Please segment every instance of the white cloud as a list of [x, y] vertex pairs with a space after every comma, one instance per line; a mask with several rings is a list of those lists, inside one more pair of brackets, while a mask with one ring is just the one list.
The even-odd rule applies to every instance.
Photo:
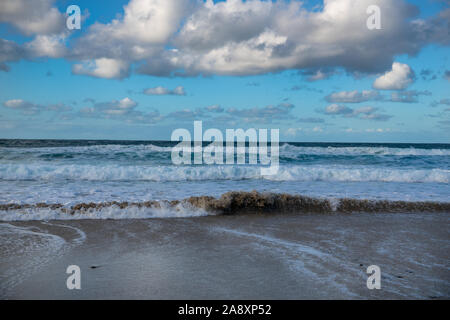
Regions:
[[[310, 75], [309, 81], [323, 79], [333, 74], [335, 67], [342, 67], [348, 71], [373, 73], [383, 71], [392, 65], [393, 56], [405, 53], [416, 54], [427, 41], [423, 34], [434, 33], [435, 20], [424, 30], [425, 20], [420, 24], [411, 22], [411, 18], [417, 13], [414, 6], [398, 0], [326, 0], [322, 10], [310, 11], [299, 2], [285, 2], [228, 0], [224, 2], [202, 1], [190, 1], [191, 5], [185, 5], [188, 1], [132, 0], [125, 7], [124, 18], [115, 20], [107, 24], [95, 24], [74, 48], [74, 56], [87, 60], [104, 57], [126, 60], [130, 62], [146, 61], [137, 68], [139, 73], [161, 76], [177, 75], [192, 76], [200, 74], [246, 75], [261, 74], [291, 69], [316, 69], [315, 73]], [[383, 9], [383, 33], [369, 31], [366, 26], [366, 7], [373, 4], [378, 5]]]
[[313, 132], [323, 132], [323, 129], [320, 127], [317, 126], [313, 128]]
[[73, 74], [87, 75], [100, 78], [113, 79], [120, 79], [129, 76], [129, 65], [126, 61], [115, 59], [104, 58], [100, 58], [93, 61], [88, 61], [81, 64], [77, 64], [73, 65], [72, 70]]
[[[330, 0], [324, 1], [323, 10], [309, 11], [298, 2], [245, 1], [233, 0], [214, 4], [209, 0], [189, 17], [179, 34], [184, 39], [174, 42], [181, 50], [167, 60], [172, 62], [175, 69], [184, 69], [189, 75], [198, 73], [235, 75], [248, 74], [257, 74], [290, 69], [301, 69], [322, 66], [341, 66], [351, 71], [373, 72], [383, 70], [392, 63], [392, 58], [400, 52], [415, 52], [420, 48], [419, 41], [411, 41], [416, 36], [414, 28], [408, 25], [407, 20], [415, 14], [413, 7], [397, 0]], [[382, 36], [366, 28], [366, 9], [371, 3], [387, 9], [382, 11], [384, 23]], [[315, 75], [312, 79], [319, 79], [326, 76], [323, 72]], [[246, 32], [242, 32], [244, 24], [251, 24], [245, 27]]]
[[27, 115], [34, 115], [40, 113], [41, 111], [62, 112], [67, 112], [72, 110], [72, 107], [66, 105], [61, 103], [57, 104], [43, 105], [34, 103], [20, 99], [10, 99], [2, 103], [4, 107], [12, 109], [21, 111], [22, 114]]
[[211, 105], [204, 108], [207, 110], [207, 111], [220, 113], [224, 111], [224, 107], [223, 109], [220, 105]]
[[92, 106], [88, 106], [81, 108], [77, 116], [92, 118], [96, 118], [111, 119], [119, 121], [133, 123], [153, 124], [154, 123], [161, 120], [162, 118], [158, 111], [154, 110], [144, 112], [136, 110], [138, 103], [130, 98], [127, 97], [120, 100], [115, 100], [107, 102], [96, 102], [91, 99], [87, 99], [86, 102], [92, 103]]
[[342, 116], [348, 118], [354, 118], [368, 120], [385, 121], [389, 120], [392, 116], [384, 114], [377, 113], [380, 109], [370, 106], [366, 106], [355, 109], [350, 108], [343, 105], [333, 104], [328, 106], [323, 110], [319, 110], [317, 111], [326, 115], [335, 116]]
[[272, 11], [272, 2], [252, 1], [243, 2], [238, 0], [231, 0], [224, 2], [219, 2], [214, 4], [212, 0], [208, 0], [203, 4], [199, 3], [195, 11], [190, 15], [177, 37], [175, 42], [179, 47], [192, 49], [205, 52], [212, 49], [220, 47], [230, 42], [240, 42], [249, 40], [258, 36], [268, 25]]
[[289, 129], [285, 130], [285, 134], [288, 136], [294, 137], [300, 132], [304, 130], [301, 128], [287, 128]]
[[[310, 10], [300, 2], [249, 0], [231, 0], [218, 2], [195, 0], [131, 0], [124, 7], [124, 14], [106, 23], [94, 23], [70, 44], [70, 50], [64, 52], [55, 38], [36, 38], [33, 43], [16, 46], [27, 52], [17, 55], [9, 53], [12, 46], [5, 42], [0, 42], [0, 69], [7, 70], [5, 62], [38, 56], [58, 57], [63, 56], [77, 63], [73, 67], [74, 73], [110, 79], [127, 77], [132, 64], [136, 63], [138, 73], [160, 76], [182, 75], [189, 76], [218, 74], [225, 75], [245, 75], [262, 74], [287, 70], [312, 70], [308, 80], [313, 81], [327, 78], [340, 68], [353, 73], [381, 73], [391, 67], [393, 58], [401, 54], [417, 54], [421, 48], [430, 43], [450, 44], [450, 36], [447, 31], [450, 12], [444, 11], [428, 19], [415, 19], [418, 12], [416, 7], [400, 0], [324, 0], [320, 10]], [[59, 21], [63, 16], [52, 6], [53, 0], [5, 0], [0, 3], [0, 21], [9, 23], [28, 34], [60, 34]], [[382, 10], [383, 32], [374, 32], [366, 28], [367, 5], [378, 5]], [[375, 83], [381, 88], [399, 88], [408, 86], [409, 81], [388, 81], [393, 75], [389, 73]]]
[[335, 92], [327, 96], [326, 99], [328, 102], [339, 103], [358, 103], [367, 101], [372, 100], [377, 100], [381, 99], [379, 92], [375, 91], [368, 90], [364, 90], [360, 92], [356, 90], [354, 91], [349, 91]]
[[128, 109], [133, 108], [138, 105], [137, 104], [137, 103], [131, 99], [127, 97], [118, 102], [117, 107], [117, 108], [122, 109]]
[[11, 99], [13, 100], [8, 100], [3, 103], [4, 106], [13, 109], [20, 109], [27, 108], [32, 106], [34, 105], [30, 103], [21, 99]]
[[32, 41], [27, 43], [25, 46], [34, 57], [43, 57], [58, 58], [62, 57], [66, 55], [67, 51], [65, 44], [66, 34], [60, 34], [58, 35], [39, 35], [35, 37]]
[[123, 20], [115, 19], [110, 23], [105, 25], [97, 24], [93, 27], [92, 32], [97, 36], [104, 36], [131, 42], [146, 44], [165, 44], [169, 38], [177, 29], [185, 9], [186, 0], [133, 0], [124, 6], [124, 15]]
[[353, 113], [353, 109], [349, 108], [348, 107], [336, 104], [331, 104], [325, 108], [325, 114], [332, 115], [340, 115], [351, 114]]
[[364, 130], [367, 132], [370, 133], [384, 133], [393, 131], [389, 128], [369, 128]]
[[185, 96], [186, 94], [185, 90], [183, 86], [178, 86], [172, 90], [161, 86], [157, 86], [159, 87], [149, 88], [144, 90], [144, 94], [149, 95], [170, 95]]
[[258, 107], [238, 109], [233, 107], [225, 109], [218, 105], [209, 106], [202, 108], [198, 108], [194, 110], [186, 109], [170, 113], [167, 117], [170, 118], [175, 118], [179, 120], [192, 120], [200, 117], [205, 118], [210, 118], [216, 122], [225, 122], [229, 124], [235, 120], [241, 120], [248, 122], [270, 123], [276, 120], [292, 119], [291, 111], [293, 110], [294, 105], [286, 103], [281, 103], [277, 105], [270, 105], [263, 107]]
[[392, 92], [390, 101], [394, 102], [411, 103], [417, 103], [418, 101], [418, 97], [422, 95], [427, 96], [432, 96], [431, 92], [427, 91], [420, 91], [412, 90], [410, 91], [400, 91]]
[[287, 103], [283, 103], [276, 105], [270, 105], [260, 108], [256, 107], [247, 109], [230, 108], [225, 111], [230, 116], [242, 119], [247, 122], [256, 122], [269, 123], [275, 120], [283, 119], [287, 119], [290, 117], [290, 113], [295, 106], [292, 104]]
[[[312, 82], [327, 79], [336, 73], [333, 71], [329, 71], [317, 70], [314, 72], [309, 74], [307, 78], [307, 81]], [[303, 74], [307, 74], [309, 72], [307, 72]]]
[[127, 97], [120, 100], [115, 100], [111, 102], [107, 103], [100, 103], [95, 105], [96, 108], [101, 112], [108, 115], [123, 115], [129, 113], [137, 106], [137, 102]]
[[383, 75], [375, 80], [373, 87], [380, 90], [402, 90], [407, 88], [410, 84], [414, 82], [415, 75], [412, 69], [406, 64], [399, 63], [395, 61], [392, 66], [392, 70], [387, 72]]
[[174, 118], [180, 120], [193, 120], [201, 118], [203, 118], [206, 116], [201, 109], [192, 110], [188, 109], [184, 109], [182, 110], [176, 111], [169, 114], [167, 117], [172, 118]]
[[0, 3], [0, 22], [4, 22], [9, 23], [26, 35], [41, 34], [53, 34], [60, 33], [65, 27], [64, 20], [65, 22], [64, 16], [58, 9], [52, 6], [54, 1], [55, 0], [2, 0]]
[[3, 39], [0, 39], [0, 63], [2, 64], [4, 71], [9, 71], [9, 66], [3, 62], [16, 61], [27, 57], [27, 53], [25, 49], [23, 47], [12, 41], [7, 40]]
[[312, 117], [308, 118], [298, 118], [297, 120], [298, 122], [307, 123], [321, 123], [325, 122], [325, 120], [321, 118], [317, 118]]

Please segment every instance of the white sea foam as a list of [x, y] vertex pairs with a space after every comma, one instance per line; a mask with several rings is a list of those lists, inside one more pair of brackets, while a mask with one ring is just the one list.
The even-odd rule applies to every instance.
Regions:
[[7, 151], [17, 152], [36, 153], [49, 153], [62, 152], [85, 153], [101, 153], [105, 154], [113, 152], [132, 152], [141, 151], [146, 152], [150, 151], [157, 152], [170, 152], [173, 148], [169, 146], [159, 146], [151, 144], [141, 144], [137, 145], [133, 144], [129, 145], [111, 144], [107, 144], [105, 145], [77, 146], [55, 147], [41, 147], [25, 148], [21, 147], [13, 148], [10, 147], [6, 148], [0, 148], [0, 150]]
[[409, 148], [374, 147], [334, 147], [330, 146], [326, 147], [318, 147], [296, 146], [288, 143], [285, 143], [280, 146], [280, 154], [286, 154], [290, 153], [316, 155], [377, 155], [416, 156], [446, 156], [450, 155], [450, 149], [424, 149], [411, 147]]
[[[365, 147], [361, 146], [329, 146], [325, 147], [319, 146], [298, 146], [287, 143], [282, 143], [280, 147], [280, 152], [282, 155], [292, 153], [299, 154], [322, 155], [389, 155], [406, 156], [410, 155], [415, 156], [446, 156], [450, 155], [450, 149], [428, 148], [408, 147], [410, 148], [397, 148], [381, 146], [379, 147], [369, 146]], [[21, 153], [32, 153], [36, 154], [55, 153], [76, 153], [80, 154], [87, 153], [106, 154], [122, 152], [128, 153], [169, 152], [173, 151], [171, 146], [161, 146], [150, 144], [129, 145], [111, 144], [106, 145], [77, 146], [57, 147], [45, 147], [23, 148], [0, 148], [0, 151], [5, 151]]]
[[341, 181], [357, 182], [372, 181], [417, 183], [421, 182], [440, 183], [450, 183], [450, 170], [440, 169], [414, 169], [356, 166], [350, 167], [334, 165], [324, 165], [302, 166], [297, 165], [281, 166], [276, 175], [266, 176], [261, 175], [259, 166], [243, 166], [233, 165], [211, 166], [132, 166], [110, 165], [56, 165], [32, 163], [34, 164], [7, 164], [0, 166], [0, 180], [79, 180], [102, 181], [191, 181], [214, 180], [237, 180], [262, 179], [276, 181]]
[[193, 207], [186, 204], [180, 204], [173, 207], [161, 205], [161, 208], [141, 208], [132, 206], [122, 209], [117, 206], [112, 206], [96, 209], [91, 209], [86, 211], [69, 214], [57, 209], [45, 208], [28, 208], [17, 210], [0, 211], [0, 221], [21, 221], [44, 220], [73, 220], [96, 219], [102, 220], [109, 219], [137, 219], [160, 218], [173, 218], [196, 217], [204, 216], [213, 214], [202, 209]]

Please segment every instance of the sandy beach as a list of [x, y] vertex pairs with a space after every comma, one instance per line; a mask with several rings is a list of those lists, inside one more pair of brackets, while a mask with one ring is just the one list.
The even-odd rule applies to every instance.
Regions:
[[[367, 213], [337, 214], [305, 214], [214, 216], [183, 218], [110, 220], [39, 221], [0, 222], [0, 298], [5, 299], [331, 299], [448, 299], [450, 295], [450, 221], [448, 213]], [[68, 290], [66, 268], [70, 265], [78, 265], [81, 269], [81, 290]], [[368, 265], [378, 265], [381, 270], [381, 290], [369, 290], [366, 285]]]

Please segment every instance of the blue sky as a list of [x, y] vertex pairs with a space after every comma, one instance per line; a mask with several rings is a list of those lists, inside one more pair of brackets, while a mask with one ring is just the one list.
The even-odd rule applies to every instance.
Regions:
[[[189, 0], [77, 1], [14, 1], [22, 5], [15, 6], [7, 0], [0, 5], [0, 66], [0, 138], [111, 139], [149, 139], [168, 140], [175, 128], [192, 129], [194, 120], [203, 120], [204, 127], [229, 128], [278, 128], [283, 141], [387, 142], [426, 142], [449, 143], [450, 117], [449, 1], [347, 0], [274, 2], [229, 0], [218, 3]], [[81, 30], [67, 31], [65, 10], [69, 4], [78, 4], [83, 14]], [[366, 24], [368, 15], [365, 10], [369, 4], [377, 4], [381, 9], [381, 30], [368, 30]]]

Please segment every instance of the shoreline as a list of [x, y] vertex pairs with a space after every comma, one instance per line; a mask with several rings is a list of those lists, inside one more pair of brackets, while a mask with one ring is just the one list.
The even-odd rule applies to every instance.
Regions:
[[[1, 274], [0, 298], [5, 299], [287, 299], [446, 299], [450, 298], [449, 216], [444, 213], [393, 213], [307, 214], [211, 216], [188, 218], [161, 219], [87, 220], [0, 222]], [[81, 269], [81, 290], [67, 290], [66, 285], [66, 269], [68, 265], [78, 265]], [[381, 266], [381, 290], [367, 290], [367, 267], [374, 264]]]
[[99, 219], [156, 218], [189, 217], [213, 215], [272, 214], [287, 214], [292, 213], [303, 214], [314, 213], [318, 214], [335, 213], [345, 214], [350, 213], [376, 213], [435, 212], [450, 213], [450, 202], [428, 201], [410, 201], [376, 200], [344, 198], [327, 198], [311, 197], [294, 194], [261, 192], [231, 191], [223, 194], [219, 197], [205, 196], [193, 196], [180, 200], [155, 200], [136, 202], [127, 201], [91, 202], [86, 202], [70, 205], [46, 203], [26, 204], [11, 203], [7, 204], [0, 204], [0, 221], [54, 220]]

